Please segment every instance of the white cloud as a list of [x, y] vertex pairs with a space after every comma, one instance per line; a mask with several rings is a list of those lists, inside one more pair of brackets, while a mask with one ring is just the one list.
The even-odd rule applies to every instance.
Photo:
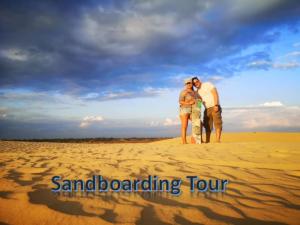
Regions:
[[292, 45], [295, 47], [300, 47], [300, 42], [297, 42]]
[[262, 104], [258, 105], [260, 106], [269, 107], [278, 107], [285, 106], [279, 101], [272, 101], [270, 102], [266, 102]]
[[184, 80], [188, 78], [191, 78], [197, 75], [194, 74], [181, 73], [179, 74], [174, 75], [169, 78], [171, 80], [169, 81], [177, 85], [184, 86]]
[[57, 60], [59, 60], [59, 55], [56, 53], [46, 53], [34, 48], [6, 48], [8, 49], [4, 49], [0, 50], [0, 57], [16, 62], [22, 62], [26, 63], [30, 62], [35, 63], [43, 68], [49, 67], [49, 65], [52, 69], [53, 63]]
[[255, 61], [248, 63], [248, 66], [253, 67], [266, 66], [270, 66], [272, 63], [270, 61], [262, 60], [259, 60]]
[[292, 52], [291, 52], [285, 55], [287, 57], [295, 57], [300, 56], [300, 51], [294, 51]]
[[223, 108], [223, 115], [224, 129], [228, 131], [228, 130], [239, 131], [237, 130], [252, 131], [269, 131], [276, 130], [289, 131], [300, 130], [300, 120], [297, 118], [300, 118], [300, 106], [284, 106], [280, 101], [275, 101], [273, 102], [268, 102], [261, 104], [257, 107], [253, 106], [254, 107], [230, 108]]
[[143, 93], [146, 95], [161, 95], [166, 93], [170, 90], [167, 88], [159, 88], [147, 87], [143, 89]]
[[149, 123], [150, 127], [158, 127], [160, 125], [159, 121], [152, 121]]
[[3, 119], [7, 117], [7, 112], [9, 111], [5, 108], [0, 108], [0, 118], [4, 118]]
[[273, 68], [278, 69], [290, 69], [300, 67], [300, 64], [297, 62], [287, 62], [285, 63], [273, 63], [272, 66]]
[[169, 118], [166, 118], [164, 122], [163, 123], [164, 126], [176, 126], [180, 124], [180, 122], [178, 118], [173, 119]]
[[213, 82], [220, 81], [224, 79], [224, 77], [223, 76], [213, 75], [215, 76], [211, 76], [207, 79]]
[[15, 61], [27, 61], [29, 57], [28, 53], [22, 50], [13, 48], [12, 49], [8, 49], [2, 50], [0, 51], [0, 55], [5, 58]]
[[103, 117], [101, 116], [86, 116], [86, 118], [85, 116], [80, 124], [80, 127], [83, 128], [85, 128], [96, 122], [98, 122], [103, 121]]
[[84, 97], [83, 95], [82, 99], [88, 99], [86, 100], [90, 99], [94, 99], [98, 97], [99, 97], [99, 93], [93, 92], [89, 92], [91, 93], [87, 93]]
[[169, 118], [170, 117], [164, 119], [158, 119], [154, 121], [153, 120], [147, 123], [145, 124], [147, 124], [151, 127], [165, 127], [176, 126], [180, 124], [180, 121], [178, 117], [176, 118]]
[[273, 62], [262, 60], [257, 60], [259, 61], [255, 61], [248, 63], [249, 68], [250, 67], [255, 67], [259, 68], [261, 67], [265, 67], [269, 68], [270, 67], [276, 69], [290, 69], [300, 67], [300, 63], [296, 62]]
[[[74, 33], [77, 38], [82, 42], [89, 45], [113, 54], [124, 55], [134, 55], [140, 53], [156, 39], [161, 36], [163, 37], [170, 36], [177, 38], [188, 33], [192, 29], [195, 22], [194, 20], [186, 21], [187, 20], [178, 21], [177, 15], [173, 13], [163, 14], [155, 14], [139, 12], [140, 11], [125, 10], [121, 11], [116, 9], [103, 9], [102, 6], [86, 12], [82, 18], [80, 24], [75, 28]], [[138, 4], [136, 4], [135, 9], [138, 9]]]
[[92, 92], [85, 95], [86, 96], [81, 97], [82, 100], [95, 100], [106, 101], [119, 99], [128, 98], [140, 98], [149, 97], [160, 96], [167, 93], [172, 89], [168, 88], [158, 88], [150, 87], [151, 86], [135, 91], [129, 91], [121, 90], [121, 89], [117, 91], [110, 91], [99, 93]]
[[243, 125], [245, 128], [252, 129], [262, 128], [273, 127], [280, 127], [282, 128], [291, 126], [291, 124], [288, 119], [284, 118], [281, 118], [277, 119], [271, 118], [267, 115], [261, 114], [257, 114], [255, 118], [250, 118], [247, 120], [243, 121]]

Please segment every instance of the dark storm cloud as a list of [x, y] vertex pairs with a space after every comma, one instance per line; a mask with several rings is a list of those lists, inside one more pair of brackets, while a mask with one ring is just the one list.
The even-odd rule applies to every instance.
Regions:
[[[272, 0], [268, 1], [239, 1], [235, 0], [219, 1], [169, 1], [75, 1], [71, 2], [67, 1], [0, 1], [0, 84], [2, 88], [23, 88], [46, 91], [53, 90], [83, 96], [91, 92], [108, 92], [114, 89], [121, 89], [126, 93], [135, 92], [148, 96], [147, 92], [140, 93], [146, 87], [164, 88], [169, 85], [168, 78], [179, 73], [189, 73], [214, 74], [221, 72], [226, 75], [247, 66], [247, 60], [258, 59], [268, 60], [268, 54], [260, 52], [220, 64], [216, 67], [212, 62], [231, 56], [253, 45], [265, 43], [272, 43], [281, 35], [275, 29], [285, 25], [297, 33], [300, 11], [300, 2], [295, 0], [285, 1]], [[119, 96], [124, 99], [124, 94]], [[127, 97], [137, 96], [133, 94]]]

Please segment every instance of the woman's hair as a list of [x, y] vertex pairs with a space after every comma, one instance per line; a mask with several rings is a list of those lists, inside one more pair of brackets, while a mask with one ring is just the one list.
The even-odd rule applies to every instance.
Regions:
[[[194, 91], [194, 87], [192, 82], [192, 85], [191, 90]], [[186, 87], [186, 84], [185, 85]]]

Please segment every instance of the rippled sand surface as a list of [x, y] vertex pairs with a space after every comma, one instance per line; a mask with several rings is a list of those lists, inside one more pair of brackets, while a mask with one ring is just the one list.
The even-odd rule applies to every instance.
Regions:
[[[29, 224], [33, 225], [50, 224], [150, 224], [235, 224], [239, 225], [250, 224], [300, 224], [300, 133], [229, 133], [224, 135], [224, 142], [220, 144], [181, 145], [178, 138], [150, 143], [106, 144], [84, 144], [0, 141], [0, 224]], [[181, 178], [185, 181], [185, 176], [194, 175], [207, 179], [228, 179], [229, 183], [226, 193], [190, 193], [188, 183], [184, 182], [181, 187], [183, 193], [179, 196], [175, 196], [165, 193], [160, 194], [124, 193], [66, 194], [55, 194], [51, 192], [52, 186], [51, 179], [55, 174], [67, 179], [81, 178], [86, 180], [94, 174], [100, 174], [109, 179], [143, 178], [149, 175], [156, 175], [165, 179]]]

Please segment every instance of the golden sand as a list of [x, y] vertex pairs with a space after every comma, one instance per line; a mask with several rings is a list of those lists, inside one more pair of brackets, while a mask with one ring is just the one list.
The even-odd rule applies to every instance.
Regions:
[[[179, 138], [149, 143], [107, 144], [84, 144], [0, 141], [0, 171], [1, 175], [0, 190], [0, 224], [29, 224], [33, 225], [50, 224], [201, 224], [296, 224], [300, 224], [300, 133], [228, 133], [223, 135], [223, 143], [219, 144], [214, 143], [198, 145], [182, 145]], [[124, 193], [112, 193], [80, 194], [72, 195], [62, 194], [58, 195], [51, 192], [52, 186], [51, 179], [55, 174], [70, 179], [87, 179], [95, 173], [110, 178], [124, 179], [129, 178], [133, 179], [154, 175], [167, 179], [180, 178], [184, 180], [186, 176], [195, 175], [208, 179], [228, 179], [230, 182], [225, 193], [190, 193], [188, 183], [184, 182], [181, 187], [183, 193], [179, 196], [175, 196], [165, 193], [160, 194]]]

